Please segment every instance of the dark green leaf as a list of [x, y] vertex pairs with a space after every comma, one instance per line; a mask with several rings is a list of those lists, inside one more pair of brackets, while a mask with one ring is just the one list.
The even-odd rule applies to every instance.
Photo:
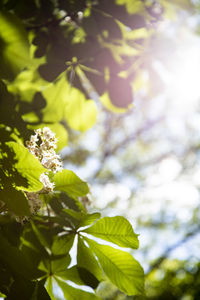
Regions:
[[99, 282], [95, 276], [90, 272], [86, 269], [82, 267], [77, 267], [78, 271], [78, 273], [80, 277], [84, 283], [84, 284], [93, 288], [94, 289], [96, 289], [99, 283]]
[[48, 240], [46, 235], [44, 235], [40, 229], [40, 227], [39, 226], [35, 226], [37, 225], [32, 221], [31, 220], [31, 224], [33, 231], [35, 234], [38, 240], [44, 248], [48, 251], [50, 251], [50, 244]]
[[23, 299], [30, 300], [51, 300], [45, 288], [42, 283], [37, 281], [33, 282], [26, 280], [28, 279], [21, 278], [19, 278], [15, 280], [12, 285], [8, 296], [6, 299], [9, 300]]
[[24, 192], [23, 191], [19, 191], [14, 188], [11, 185], [10, 187], [2, 190], [0, 190], [0, 199], [5, 203], [7, 208], [16, 215], [19, 216], [29, 216], [30, 214], [30, 209], [28, 203], [27, 198]]
[[37, 273], [37, 270], [29, 258], [23, 254], [20, 250], [10, 244], [0, 232], [0, 260], [4, 261], [4, 262], [7, 266], [14, 274], [23, 276], [23, 277], [32, 279], [33, 277], [34, 279]]

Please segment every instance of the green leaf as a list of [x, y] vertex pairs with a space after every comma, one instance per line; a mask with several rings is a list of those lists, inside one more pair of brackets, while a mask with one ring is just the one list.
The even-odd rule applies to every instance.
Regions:
[[29, 152], [27, 148], [24, 147], [24, 146], [14, 142], [7, 142], [6, 144], [9, 146], [10, 150], [14, 152], [16, 162], [14, 163], [13, 168], [17, 170], [17, 172], [21, 174], [27, 181], [27, 185], [23, 186], [18, 186], [18, 188], [26, 191], [33, 192], [41, 190], [43, 188], [43, 184], [40, 182], [39, 178], [41, 174], [48, 171], [48, 170], [43, 167], [36, 157]]
[[68, 124], [72, 129], [84, 132], [85, 131], [91, 128], [96, 122], [97, 114], [97, 110], [96, 105], [93, 100], [86, 100], [85, 96], [78, 89], [72, 88], [71, 88], [69, 96], [70, 101], [68, 102], [66, 107], [65, 110], [65, 117]]
[[86, 212], [86, 209], [82, 203], [77, 197], [71, 197], [65, 193], [63, 192], [61, 192], [59, 196], [60, 201], [64, 204], [64, 206], [74, 210], [77, 211], [82, 212]]
[[54, 278], [51, 276], [49, 276], [45, 284], [46, 288], [47, 291], [51, 299], [52, 300], [57, 300], [57, 296], [56, 298], [55, 295], [54, 288], [56, 283]]
[[21, 299], [23, 294], [23, 299], [34, 300], [41, 300], [39, 299], [46, 300], [51, 300], [45, 288], [42, 283], [42, 282], [35, 281], [35, 282], [30, 281], [24, 278], [17, 278], [12, 284], [10, 289], [8, 297], [5, 299], [12, 300]]
[[1, 292], [0, 293], [0, 297], [2, 298], [6, 298], [6, 295]]
[[82, 231], [91, 234], [96, 237], [103, 239], [116, 244], [122, 247], [127, 247], [131, 248], [136, 249], [139, 247], [139, 242], [137, 237], [138, 235], [134, 233], [133, 229], [130, 223], [125, 218], [120, 216], [115, 216], [117, 217], [105, 217], [100, 219], [92, 226]]
[[35, 234], [38, 240], [44, 248], [48, 251], [50, 251], [50, 245], [46, 237], [41, 231], [38, 225], [37, 227], [33, 221], [32, 221], [30, 222], [32, 227], [33, 231]]
[[80, 212], [75, 211], [71, 209], [66, 208], [68, 209], [63, 209], [63, 212], [69, 216], [71, 220], [71, 216], [73, 220], [78, 221], [78, 224], [82, 216], [82, 213]]
[[117, 286], [120, 290], [128, 295], [132, 295], [139, 294], [143, 292], [144, 278], [144, 273], [142, 268], [138, 262], [133, 258], [131, 254], [120, 250], [115, 249], [109, 246], [101, 245], [85, 237], [84, 238], [87, 242], [89, 246], [94, 252], [98, 259], [105, 273], [113, 284]]
[[60, 258], [55, 258], [49, 259], [51, 258], [43, 259], [40, 263], [38, 268], [46, 273], [46, 277], [51, 276], [53, 276], [61, 274], [66, 271], [68, 266], [70, 263], [71, 259], [69, 254], [66, 254], [64, 257]]
[[80, 285], [84, 285], [84, 283], [80, 277], [77, 266], [74, 266], [70, 268], [56, 273], [56, 276], [63, 280], [68, 280], [72, 281], [77, 284]]
[[73, 244], [74, 240], [74, 234], [67, 234], [60, 236], [56, 236], [52, 245], [52, 251], [54, 255], [61, 255], [65, 254], [69, 252]]
[[68, 280], [72, 281], [73, 282], [78, 285], [86, 285], [91, 287], [94, 289], [98, 286], [99, 282], [93, 274], [86, 269], [78, 266], [74, 266], [68, 269], [57, 271], [55, 276], [60, 279], [65, 281]]
[[60, 172], [58, 172], [54, 175], [55, 189], [56, 190], [62, 191], [67, 193], [69, 196], [74, 197], [82, 196], [86, 195], [89, 191], [89, 189], [87, 183], [81, 180], [73, 171], [64, 169], [66, 170], [64, 170]]
[[29, 46], [28, 41], [27, 34], [22, 24], [18, 18], [14, 15], [10, 13], [6, 12], [0, 12], [0, 46], [1, 44], [0, 51], [0, 75], [4, 78], [9, 79], [13, 79], [24, 67], [28, 65], [30, 61], [29, 52]]
[[5, 203], [7, 208], [11, 211], [18, 216], [29, 216], [30, 214], [30, 210], [29, 206], [28, 201], [24, 192], [23, 191], [19, 191], [14, 188], [11, 186], [8, 187], [8, 188], [0, 190], [0, 199]]
[[[129, 107], [128, 108], [124, 108], [116, 106], [111, 102], [108, 92], [105, 92], [105, 93], [101, 95], [99, 99], [106, 108], [111, 111], [115, 113], [119, 113], [123, 114], [123, 113], [127, 112], [127, 111]], [[130, 106], [131, 108], [131, 105]]]
[[83, 267], [77, 267], [78, 271], [78, 273], [80, 277], [84, 283], [84, 285], [90, 286], [91, 288], [96, 289], [100, 282], [99, 281], [92, 273], [85, 268]]
[[61, 274], [66, 271], [68, 266], [70, 263], [71, 259], [69, 254], [66, 254], [68, 255], [64, 255], [66, 256], [60, 259], [56, 259], [51, 261], [51, 274], [59, 276], [59, 274]]
[[19, 276], [19, 275], [28, 279], [32, 279], [36, 277], [37, 277], [38, 273], [36, 266], [34, 266], [31, 260], [23, 253], [16, 247], [12, 246], [4, 236], [0, 233], [0, 260], [2, 260], [9, 270], [10, 269], [15, 275]]
[[[44, 88], [49, 83], [45, 81], [39, 76], [38, 72], [33, 69], [25, 69], [17, 75], [14, 81], [8, 83], [8, 91], [14, 94], [16, 94], [20, 95], [20, 100], [31, 103], [34, 97], [34, 96], [37, 92], [41, 92]], [[37, 110], [39, 105], [37, 100]]]
[[54, 85], [54, 83], [50, 83], [45, 89], [42, 93], [47, 102], [47, 106], [42, 110], [43, 116], [43, 122], [51, 122], [49, 123], [55, 122], [59, 122], [64, 116], [64, 108], [69, 97], [69, 84], [66, 80], [65, 73], [63, 73], [60, 77]]
[[79, 225], [79, 227], [84, 227], [90, 225], [95, 222], [95, 221], [101, 217], [101, 214], [99, 213], [91, 213], [93, 214], [88, 214], [82, 217], [82, 219]]
[[117, 0], [116, 3], [118, 5], [126, 5], [127, 12], [130, 14], [134, 14], [143, 12], [143, 13], [145, 12], [145, 8], [143, 2], [140, 0]]
[[74, 225], [75, 225], [76, 228], [84, 227], [89, 225], [93, 223], [96, 219], [100, 218], [100, 213], [87, 214], [83, 212], [78, 212], [68, 208], [69, 209], [63, 209], [63, 211]]
[[79, 299], [84, 300], [92, 300], [99, 299], [95, 294], [89, 293], [79, 289], [73, 287], [55, 277], [55, 279], [60, 288], [62, 289], [65, 299], [75, 300]]
[[[77, 256], [77, 262], [78, 266], [85, 268], [90, 272], [100, 281], [101, 281], [104, 279], [105, 279], [101, 268], [98, 262], [90, 248], [89, 248], [84, 244], [83, 240], [79, 237], [78, 239]], [[90, 262], [88, 263], [85, 262]]]

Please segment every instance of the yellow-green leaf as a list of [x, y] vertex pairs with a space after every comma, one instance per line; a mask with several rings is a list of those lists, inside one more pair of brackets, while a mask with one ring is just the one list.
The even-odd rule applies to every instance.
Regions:
[[114, 248], [109, 246], [99, 244], [96, 242], [85, 237], [84, 238], [93, 252], [94, 252], [98, 259], [105, 273], [113, 284], [117, 286], [120, 290], [128, 295], [134, 295], [143, 293], [144, 279], [144, 273], [142, 268], [139, 263], [135, 260], [131, 254]]
[[117, 217], [105, 217], [98, 220], [97, 221], [94, 225], [84, 230], [84, 232], [91, 234], [96, 237], [103, 239], [116, 244], [122, 247], [129, 247], [135, 249], [139, 248], [139, 242], [137, 237], [138, 235], [134, 233], [133, 229], [130, 223], [125, 218], [120, 216], [115, 216]]
[[74, 197], [82, 196], [86, 195], [89, 191], [89, 189], [87, 183], [81, 180], [73, 171], [64, 169], [66, 170], [64, 170], [55, 174], [54, 176], [55, 190], [66, 192], [69, 196]]
[[65, 109], [65, 117], [68, 124], [72, 129], [84, 132], [85, 131], [89, 129], [95, 124], [97, 116], [97, 110], [96, 105], [93, 100], [86, 100], [85, 96], [77, 89], [73, 88], [71, 88], [69, 96], [70, 102], [69, 100]]

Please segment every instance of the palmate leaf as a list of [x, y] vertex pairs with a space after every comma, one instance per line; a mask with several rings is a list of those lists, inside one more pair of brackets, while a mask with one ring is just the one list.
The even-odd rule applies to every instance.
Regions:
[[62, 273], [65, 272], [65, 271], [70, 263], [71, 259], [69, 254], [66, 254], [64, 257], [60, 258], [55, 258], [53, 257], [52, 259], [48, 257], [43, 259], [40, 263], [39, 265], [39, 269], [47, 274], [46, 275], [45, 277], [47, 278], [50, 276], [61, 276], [62, 278]]
[[105, 217], [100, 219], [92, 226], [82, 231], [91, 234], [96, 237], [103, 239], [116, 244], [122, 247], [127, 247], [131, 248], [136, 249], [139, 247], [139, 242], [137, 237], [138, 235], [134, 233], [133, 229], [130, 223], [125, 218], [120, 216], [115, 216], [117, 217]]
[[46, 288], [52, 300], [57, 299], [55, 296], [56, 296], [56, 290], [58, 293], [58, 287], [61, 289], [64, 295], [65, 299], [75, 300], [78, 299], [86, 299], [84, 300], [91, 299], [100, 299], [94, 295], [96, 294], [89, 293], [73, 287], [67, 284], [65, 280], [69, 280], [74, 282], [80, 285], [84, 285], [84, 282], [81, 280], [79, 272], [77, 267], [75, 266], [67, 270], [67, 266], [69, 265], [69, 255], [66, 256], [66, 257], [59, 259], [52, 260], [51, 262], [48, 262], [40, 264], [41, 269], [46, 271], [47, 275]]
[[133, 258], [131, 254], [120, 250], [115, 249], [109, 246], [99, 244], [91, 239], [84, 237], [88, 244], [90, 248], [96, 255], [105, 273], [113, 284], [117, 286], [120, 290], [128, 295], [132, 295], [139, 294], [143, 292], [144, 278], [144, 273], [142, 268], [138, 262]]
[[75, 300], [79, 299], [84, 300], [95, 300], [99, 299], [100, 300], [95, 294], [89, 293], [79, 289], [73, 287], [69, 285], [65, 282], [61, 280], [55, 276], [49, 276], [46, 283], [46, 288], [52, 300], [57, 300], [56, 294], [57, 294], [60, 288], [64, 296], [62, 299], [66, 299]]
[[66, 170], [64, 170], [56, 173], [53, 180], [54, 180], [55, 184], [55, 190], [57, 190], [65, 192], [70, 196], [73, 198], [74, 197], [85, 196], [89, 191], [89, 189], [87, 183], [81, 180], [73, 171], [64, 169]]
[[13, 165], [13, 167], [22, 177], [26, 179], [27, 182], [26, 185], [18, 186], [18, 189], [24, 190], [26, 191], [33, 192], [41, 190], [43, 188], [43, 184], [40, 182], [39, 178], [41, 174], [48, 171], [48, 170], [43, 167], [36, 157], [35, 157], [28, 151], [29, 150], [22, 145], [21, 145], [15, 142], [7, 142], [6, 144], [14, 154], [15, 158], [14, 156], [15, 161]]

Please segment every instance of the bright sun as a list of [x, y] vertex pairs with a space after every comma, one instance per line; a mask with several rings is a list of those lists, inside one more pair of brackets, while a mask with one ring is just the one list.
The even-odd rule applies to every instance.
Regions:
[[177, 102], [188, 108], [193, 102], [194, 105], [200, 97], [200, 43], [196, 41], [196, 43], [190, 46], [186, 45], [180, 54], [180, 61], [177, 65], [174, 74], [172, 74], [171, 83], [171, 90]]
[[176, 61], [171, 67], [172, 72], [170, 72], [163, 68], [159, 64], [156, 68], [167, 87], [166, 92], [168, 97], [173, 103], [173, 108], [187, 112], [196, 109], [196, 105], [200, 98], [200, 42], [198, 37], [194, 35], [190, 34], [186, 34], [185, 38], [183, 38], [177, 49], [176, 57]]

